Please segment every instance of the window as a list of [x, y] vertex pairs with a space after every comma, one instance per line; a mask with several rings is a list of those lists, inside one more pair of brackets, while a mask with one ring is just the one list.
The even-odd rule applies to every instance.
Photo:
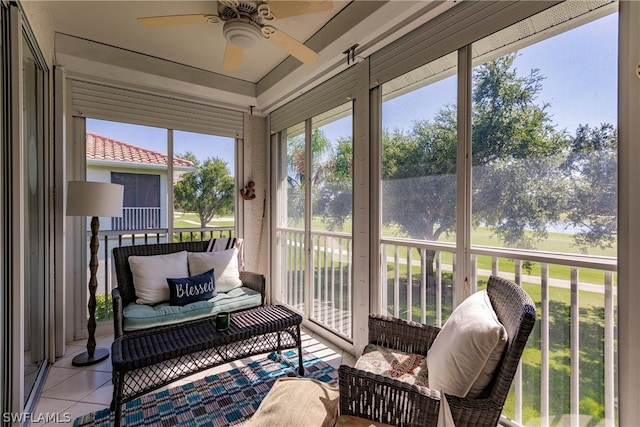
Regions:
[[353, 286], [352, 273], [353, 143], [352, 104], [347, 103], [287, 129], [281, 133], [282, 153], [280, 168], [280, 206], [283, 214], [277, 228], [281, 263], [281, 300], [302, 312], [317, 323], [345, 338], [352, 338], [352, 310]]
[[329, 329], [349, 338], [352, 338], [351, 319], [353, 289], [351, 268], [352, 260], [353, 166], [353, 138], [352, 105], [349, 103], [312, 118], [310, 179], [312, 212], [310, 226], [312, 250], [313, 283], [312, 290], [313, 300], [311, 318]]
[[[381, 249], [384, 259], [382, 271], [382, 304], [390, 315], [416, 321], [438, 323], [452, 310], [453, 296], [453, 272], [456, 230], [457, 113], [456, 109], [457, 83], [457, 56], [454, 52], [382, 85], [382, 125], [381, 172], [382, 236]], [[444, 251], [440, 242], [449, 242]]]
[[227, 235], [235, 228], [235, 197], [237, 193], [235, 189], [235, 140], [230, 138], [180, 131], [174, 131], [174, 163], [173, 167], [174, 209], [174, 215], [173, 222], [176, 229], [188, 228], [215, 229], [218, 235]]
[[112, 228], [115, 230], [132, 230], [155, 229], [160, 228], [160, 220], [161, 216], [160, 207], [160, 175], [111, 172], [111, 183], [124, 185], [123, 214], [121, 218], [112, 218]]
[[[479, 54], [473, 69], [472, 144], [472, 211], [473, 217], [472, 246], [477, 284], [482, 287], [488, 275], [494, 273], [515, 280], [532, 296], [537, 307], [539, 325], [530, 337], [522, 361], [522, 381], [514, 384], [513, 399], [508, 399], [503, 414], [525, 425], [553, 425], [566, 415], [578, 416], [592, 424], [611, 422], [616, 418], [614, 387], [614, 369], [606, 370], [604, 366], [614, 366], [615, 310], [617, 226], [617, 59], [618, 15], [614, 13], [546, 38], [498, 54], [482, 53], [486, 46], [501, 46], [513, 27], [480, 41], [474, 51]], [[553, 15], [553, 8], [539, 17]], [[571, 7], [582, 7], [579, 1]]]
[[306, 268], [306, 238], [305, 234], [306, 224], [306, 185], [307, 179], [306, 142], [305, 122], [282, 131], [283, 147], [283, 159], [281, 163], [281, 199], [284, 203], [282, 219], [279, 225], [279, 236], [282, 264], [281, 274], [283, 278], [281, 290], [282, 301], [306, 314], [306, 297], [307, 293], [305, 285]]
[[167, 130], [158, 128], [92, 119], [86, 119], [86, 177], [87, 181], [111, 182], [124, 185], [123, 217], [111, 219], [112, 230], [142, 230], [166, 228], [168, 224], [167, 191], [171, 188], [168, 184], [167, 173], [168, 169]]
[[[101, 226], [101, 233], [109, 238], [102, 241], [98, 256], [101, 262], [110, 256], [113, 247], [132, 244], [207, 239], [214, 237], [235, 235], [235, 139], [147, 126], [96, 119], [86, 119], [86, 180], [91, 181], [119, 183], [124, 186], [123, 216], [111, 218]], [[107, 268], [105, 275], [97, 275], [98, 285], [96, 316], [97, 321], [106, 320], [110, 317], [110, 295], [113, 281]]]

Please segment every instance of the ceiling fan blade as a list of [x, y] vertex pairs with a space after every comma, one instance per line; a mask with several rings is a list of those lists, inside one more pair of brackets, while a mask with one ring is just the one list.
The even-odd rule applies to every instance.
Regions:
[[224, 56], [223, 65], [223, 70], [229, 71], [236, 70], [240, 68], [243, 52], [243, 48], [240, 47], [228, 41], [227, 43]]
[[270, 36], [269, 40], [279, 47], [305, 64], [314, 64], [319, 58], [319, 54], [310, 49], [300, 42], [281, 30], [277, 29]]
[[267, 2], [273, 15], [278, 19], [286, 18], [296, 16], [332, 10], [333, 8], [333, 1], [287, 1], [273, 0]]
[[202, 24], [218, 22], [218, 17], [214, 15], [194, 14], [189, 15], [173, 15], [149, 17], [143, 17], [137, 18], [137, 23], [145, 27], [155, 27], [190, 24]]

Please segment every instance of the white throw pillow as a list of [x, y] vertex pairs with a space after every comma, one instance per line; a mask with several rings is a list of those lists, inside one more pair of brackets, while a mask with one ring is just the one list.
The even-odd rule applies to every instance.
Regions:
[[503, 325], [499, 321], [491, 304], [486, 290], [477, 292], [468, 298], [455, 309], [435, 339], [427, 355], [427, 361], [429, 381], [429, 388], [447, 393], [455, 396], [477, 398], [489, 383], [500, 360], [507, 341], [507, 333]]
[[216, 287], [217, 292], [227, 292], [242, 285], [239, 275], [238, 262], [238, 249], [234, 248], [228, 250], [212, 252], [188, 252], [188, 263], [190, 274], [195, 275], [203, 273], [213, 268]]
[[130, 256], [128, 259], [132, 274], [138, 304], [156, 304], [170, 300], [169, 288], [167, 284], [167, 278], [173, 278], [188, 277], [187, 251], [182, 251], [174, 253], [162, 255], [144, 256]]

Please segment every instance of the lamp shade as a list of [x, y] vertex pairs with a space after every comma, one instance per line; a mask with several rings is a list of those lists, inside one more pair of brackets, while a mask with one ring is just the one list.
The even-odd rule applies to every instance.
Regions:
[[92, 216], [118, 217], [122, 216], [124, 185], [101, 182], [73, 181], [69, 181], [67, 189], [67, 209], [66, 214], [69, 216]]

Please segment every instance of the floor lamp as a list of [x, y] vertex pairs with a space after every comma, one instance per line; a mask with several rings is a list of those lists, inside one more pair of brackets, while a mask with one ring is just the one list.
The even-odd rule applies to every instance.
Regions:
[[98, 260], [97, 255], [99, 244], [98, 236], [99, 226], [99, 217], [122, 217], [122, 210], [124, 189], [123, 185], [100, 182], [70, 181], [67, 188], [67, 216], [91, 216], [91, 236], [90, 245], [91, 255], [89, 264], [90, 272], [90, 279], [88, 284], [89, 294], [88, 308], [89, 316], [87, 327], [89, 335], [87, 343], [87, 350], [72, 359], [72, 366], [85, 366], [94, 364], [106, 359], [109, 355], [108, 349], [96, 348], [95, 334], [96, 324], [95, 318], [97, 281], [96, 274], [98, 267]]

